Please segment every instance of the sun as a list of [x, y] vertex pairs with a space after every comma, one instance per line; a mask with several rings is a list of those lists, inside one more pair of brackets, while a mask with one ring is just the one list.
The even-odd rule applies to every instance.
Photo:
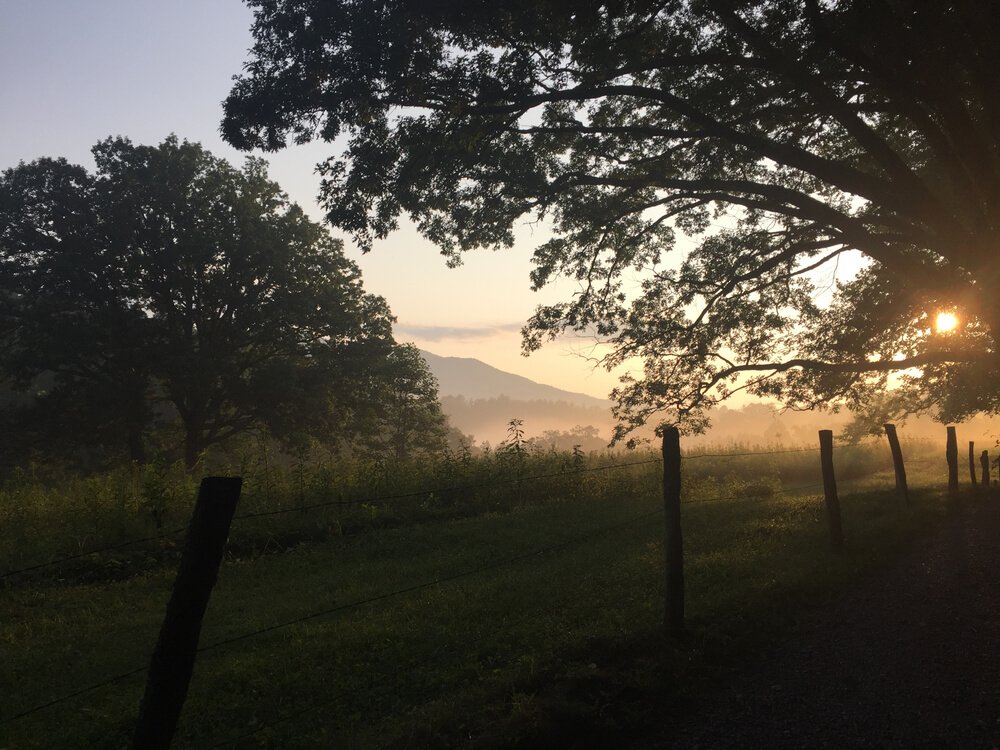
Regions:
[[958, 324], [958, 319], [954, 313], [948, 312], [941, 312], [936, 315], [935, 328], [936, 332], [941, 333], [949, 332], [955, 329]]

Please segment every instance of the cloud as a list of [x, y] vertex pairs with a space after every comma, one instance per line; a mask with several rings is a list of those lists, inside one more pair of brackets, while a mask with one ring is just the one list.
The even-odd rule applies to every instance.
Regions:
[[409, 337], [428, 341], [485, 339], [500, 335], [506, 335], [512, 333], [519, 333], [523, 324], [518, 322], [489, 326], [446, 326], [399, 323], [395, 326], [395, 332], [398, 337], [404, 338]]

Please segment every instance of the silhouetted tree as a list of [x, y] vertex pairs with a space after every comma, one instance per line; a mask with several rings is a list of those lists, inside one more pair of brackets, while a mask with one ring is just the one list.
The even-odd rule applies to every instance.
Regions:
[[391, 315], [383, 299], [364, 293], [358, 268], [343, 255], [341, 243], [304, 215], [266, 175], [266, 163], [252, 158], [239, 170], [194, 144], [171, 137], [157, 147], [137, 146], [124, 139], [109, 139], [95, 146], [96, 174], [60, 161], [44, 159], [3, 172], [0, 182], [0, 300], [4, 329], [3, 368], [27, 386], [43, 372], [52, 376], [49, 398], [60, 392], [98, 413], [110, 404], [109, 418], [124, 426], [132, 459], [142, 459], [141, 432], [149, 429], [156, 401], [167, 402], [180, 418], [185, 463], [192, 469], [205, 448], [242, 432], [266, 427], [278, 437], [297, 431], [327, 436], [342, 427], [366, 378], [392, 354]]
[[359, 409], [357, 431], [359, 440], [371, 451], [390, 456], [398, 461], [406, 460], [415, 454], [442, 451], [446, 446], [447, 422], [438, 399], [438, 383], [415, 345], [405, 344], [394, 348], [371, 372], [370, 388]]
[[41, 159], [4, 172], [0, 179], [0, 365], [17, 395], [4, 422], [8, 456], [43, 444], [53, 453], [73, 453], [85, 448], [88, 464], [124, 450], [134, 462], [145, 459], [142, 435], [152, 416], [148, 402], [149, 362], [139, 339], [144, 316], [128, 302], [134, 295], [102, 233], [102, 214], [107, 204], [94, 176], [62, 159]]
[[[740, 387], [800, 406], [863, 401], [885, 387], [889, 373], [921, 367], [924, 377], [913, 381], [916, 399], [946, 411], [1000, 408], [995, 390], [1000, 334], [1000, 268], [994, 251], [1000, 216], [1000, 99], [994, 77], [1000, 63], [997, 5], [967, 0], [940, 3], [795, 0], [625, 0], [614, 2], [547, 0], [446, 0], [437, 3], [250, 0], [255, 12], [252, 56], [225, 104], [224, 135], [237, 147], [279, 149], [289, 140], [346, 138], [346, 151], [324, 163], [323, 197], [331, 223], [353, 232], [364, 248], [391, 231], [405, 215], [454, 262], [469, 248], [513, 245], [513, 228], [525, 215], [547, 219], [553, 236], [535, 249], [531, 284], [538, 289], [560, 275], [580, 281], [573, 299], [539, 309], [525, 330], [526, 350], [569, 329], [599, 334], [610, 346], [609, 367], [638, 356], [644, 363], [644, 377], [626, 380], [617, 391], [622, 434], [659, 411], [690, 429], [702, 427], [705, 409]], [[854, 250], [870, 262], [858, 279], [838, 285], [830, 308], [817, 306], [817, 284], [827, 285], [839, 261]], [[958, 309], [964, 324], [960, 334], [938, 336], [931, 321], [941, 306]]]
[[608, 440], [602, 436], [597, 428], [591, 425], [584, 426], [578, 424], [569, 430], [545, 430], [538, 436], [530, 438], [527, 442], [533, 448], [541, 450], [552, 450], [568, 452], [581, 451], [585, 453], [602, 450], [608, 448]]

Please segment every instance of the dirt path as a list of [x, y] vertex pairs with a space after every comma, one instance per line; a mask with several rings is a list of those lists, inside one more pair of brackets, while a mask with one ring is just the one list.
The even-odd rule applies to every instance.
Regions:
[[1000, 748], [1000, 496], [969, 499], [936, 536], [886, 571], [843, 596], [834, 607], [811, 616], [798, 633], [763, 665], [735, 676], [716, 704], [649, 747], [694, 750], [728, 748]]

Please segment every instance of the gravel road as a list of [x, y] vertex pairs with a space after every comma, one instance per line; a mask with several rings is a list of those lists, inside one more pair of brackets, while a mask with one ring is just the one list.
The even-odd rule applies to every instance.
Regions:
[[800, 630], [765, 662], [735, 675], [716, 703], [649, 746], [691, 750], [726, 748], [962, 748], [1000, 748], [1000, 494], [966, 499], [941, 530], [894, 565], [844, 594], [833, 606], [809, 616]]

